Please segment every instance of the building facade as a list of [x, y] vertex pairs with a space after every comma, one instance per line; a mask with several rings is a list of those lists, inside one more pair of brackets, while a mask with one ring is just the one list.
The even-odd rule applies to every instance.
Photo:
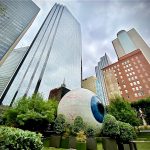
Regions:
[[134, 28], [126, 32], [125, 30], [122, 30], [118, 32], [117, 37], [116, 39], [112, 41], [112, 43], [116, 52], [116, 53], [118, 57], [118, 59], [123, 56], [134, 51], [135, 50], [140, 49], [144, 56], [150, 64], [150, 49], [149, 47], [139, 34]]
[[96, 89], [97, 84], [96, 86], [97, 78], [93, 76], [91, 76], [82, 80], [82, 85], [81, 83], [82, 88], [88, 89], [89, 90], [95, 93], [96, 95], [97, 91], [97, 87]]
[[101, 98], [103, 105], [108, 105], [109, 101], [108, 100], [106, 89], [104, 81], [104, 78], [102, 69], [105, 67], [106, 67], [111, 64], [111, 62], [107, 54], [105, 52], [105, 54], [102, 58], [101, 56], [99, 63], [98, 61], [98, 66], [95, 67], [96, 76], [98, 80], [97, 81], [97, 95]]
[[120, 95], [127, 100], [131, 102], [143, 98], [150, 96], [150, 65], [140, 49], [138, 49], [134, 51], [125, 55], [125, 56], [119, 58], [118, 62], [112, 64], [108, 66], [103, 69], [104, 74], [104, 78], [107, 91], [109, 98], [110, 99], [114, 97], [116, 95]]
[[10, 87], [13, 81], [21, 66], [24, 60], [26, 54], [29, 47], [24, 47], [22, 48], [14, 49], [6, 59], [4, 63], [1, 65], [0, 70], [0, 103], [1, 103]]
[[0, 65], [2, 65], [5, 60], [11, 52], [15, 47], [25, 33], [28, 29], [34, 20], [38, 13], [40, 9], [39, 8], [32, 0], [0, 0]]
[[64, 95], [70, 91], [70, 90], [65, 87], [61, 86], [62, 87], [56, 88], [51, 90], [49, 96], [49, 100], [53, 100], [54, 99], [58, 101], [59, 103], [60, 101]]
[[[69, 89], [80, 88], [81, 86], [81, 57], [82, 53], [81, 44], [81, 34], [80, 25], [70, 12], [66, 7], [58, 4], [55, 4], [47, 16], [31, 45], [29, 48], [30, 52], [25, 60], [21, 70], [24, 74], [18, 86], [14, 91], [15, 95], [17, 93], [15, 97], [20, 97], [24, 95], [31, 95], [35, 93], [39, 92], [43, 94], [44, 98], [48, 98], [50, 90], [60, 86], [64, 78], [66, 79], [66, 84]], [[27, 69], [22, 69], [25, 68]]]

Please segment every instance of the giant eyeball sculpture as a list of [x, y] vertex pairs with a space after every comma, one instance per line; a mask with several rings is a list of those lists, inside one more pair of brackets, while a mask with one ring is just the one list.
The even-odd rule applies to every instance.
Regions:
[[82, 117], [82, 118], [86, 124], [93, 127], [96, 131], [98, 133], [99, 133], [102, 125], [103, 119], [105, 114], [105, 110], [99, 98], [92, 92], [86, 89], [80, 88], [81, 89], [76, 89], [69, 92], [62, 98], [58, 106], [58, 114], [63, 114], [65, 117], [67, 122], [71, 124], [73, 123], [75, 118], [78, 116]]

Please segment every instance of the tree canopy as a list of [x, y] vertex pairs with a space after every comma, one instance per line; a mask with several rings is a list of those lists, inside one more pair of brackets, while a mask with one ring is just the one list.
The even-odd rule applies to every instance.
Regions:
[[138, 126], [140, 122], [139, 118], [137, 118], [137, 114], [136, 110], [134, 110], [131, 106], [131, 104], [127, 101], [125, 100], [121, 97], [116, 96], [114, 99], [111, 99], [110, 104], [108, 107], [108, 113], [114, 116], [117, 120], [131, 124], [133, 126]]
[[20, 98], [14, 106], [6, 111], [3, 116], [4, 121], [6, 125], [17, 127], [24, 129], [26, 129], [32, 131], [41, 131], [45, 129], [46, 129], [47, 125], [53, 122], [56, 116], [57, 111], [57, 107], [58, 103], [55, 101], [50, 100], [48, 101], [44, 100], [42, 96], [39, 94], [28, 97], [24, 97]]

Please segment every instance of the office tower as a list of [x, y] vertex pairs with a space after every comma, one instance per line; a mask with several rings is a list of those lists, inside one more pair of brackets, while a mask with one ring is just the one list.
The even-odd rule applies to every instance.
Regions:
[[0, 66], [1, 66], [10, 53], [15, 47], [20, 40], [28, 29], [34, 20], [38, 13], [40, 9], [38, 7], [32, 0], [0, 0]]
[[83, 79], [81, 84], [82, 88], [84, 88], [89, 90], [95, 93], [96, 94], [97, 93], [96, 88], [96, 84], [97, 78], [93, 76], [90, 76], [90, 77]]
[[19, 97], [25, 95], [30, 95], [38, 92], [42, 93], [45, 98], [48, 98], [50, 90], [60, 86], [64, 78], [66, 79], [66, 84], [69, 89], [80, 88], [81, 86], [81, 53], [82, 55], [81, 48], [81, 36], [80, 25], [70, 12], [66, 7], [58, 4], [55, 4], [49, 13], [32, 43], [30, 47], [30, 52], [27, 57], [27, 58], [24, 62], [23, 66], [28, 66], [27, 70], [24, 71], [23, 79], [18, 86], [17, 91], [15, 94]]
[[123, 56], [135, 50], [140, 49], [142, 52], [144, 56], [150, 64], [150, 49], [149, 47], [138, 33], [134, 28], [132, 29], [127, 32], [124, 30], [119, 31], [117, 35], [117, 38], [116, 39], [112, 41], [114, 48], [118, 57], [118, 59]]
[[96, 76], [98, 80], [97, 82], [98, 86], [96, 87], [100, 87], [98, 89], [97, 94], [102, 100], [103, 105], [108, 105], [109, 101], [108, 100], [106, 89], [104, 81], [104, 78], [102, 70], [105, 66], [106, 67], [111, 64], [111, 62], [107, 54], [105, 52], [105, 54], [102, 58], [101, 56], [99, 63], [98, 61], [98, 66], [95, 67]]
[[4, 63], [1, 65], [0, 70], [0, 101], [2, 101], [2, 100], [5, 96], [11, 85], [14, 79], [22, 64], [25, 58], [27, 51], [29, 47], [24, 47], [22, 48], [14, 49], [6, 59]]
[[127, 100], [131, 102], [132, 101], [136, 101], [136, 100], [144, 98], [150, 96], [150, 65], [140, 49], [139, 49], [127, 54], [119, 59], [117, 62], [110, 65], [104, 68], [103, 67], [104, 77], [105, 83], [109, 99], [110, 99], [116, 95], [120, 95]]

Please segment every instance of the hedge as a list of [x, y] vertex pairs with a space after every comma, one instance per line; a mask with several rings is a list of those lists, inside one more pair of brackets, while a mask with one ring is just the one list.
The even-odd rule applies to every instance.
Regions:
[[0, 149], [3, 150], [18, 150], [22, 149], [27, 150], [41, 150], [43, 146], [43, 143], [41, 141], [41, 136], [43, 135], [39, 134], [34, 133], [36, 132], [24, 131], [23, 130], [16, 128], [10, 127], [0, 126]]

